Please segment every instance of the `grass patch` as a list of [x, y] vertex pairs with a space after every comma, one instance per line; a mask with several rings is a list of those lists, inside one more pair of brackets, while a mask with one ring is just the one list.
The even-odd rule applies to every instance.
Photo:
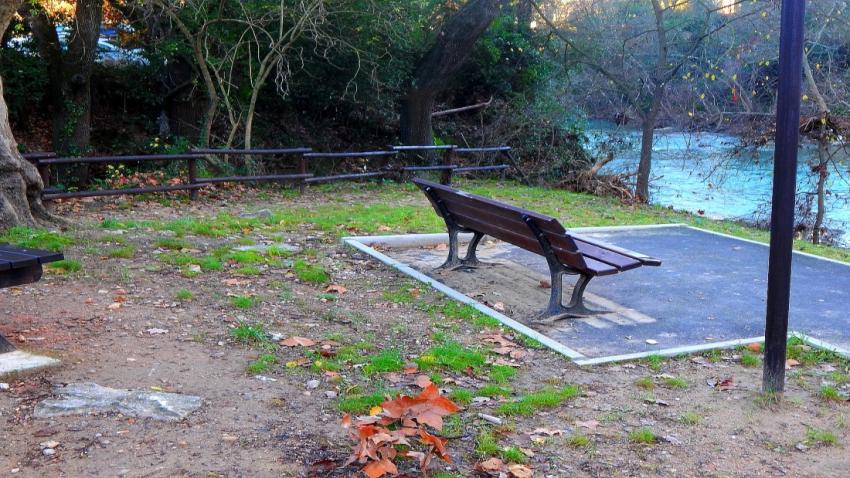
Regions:
[[187, 289], [180, 289], [175, 292], [175, 298], [179, 300], [184, 301], [192, 300], [194, 297], [194, 293], [191, 291]]
[[591, 445], [590, 438], [585, 435], [579, 433], [575, 433], [566, 438], [565, 442], [569, 446], [573, 448], [585, 448]]
[[222, 257], [223, 260], [243, 265], [252, 265], [265, 263], [266, 259], [261, 254], [256, 251], [250, 250], [244, 251], [233, 251], [227, 254]]
[[339, 400], [337, 406], [340, 411], [345, 413], [360, 414], [367, 414], [373, 406], [378, 406], [386, 400], [385, 392], [376, 392], [375, 393], [363, 395], [355, 395], [347, 396]]
[[466, 389], [456, 388], [458, 389], [454, 389], [449, 393], [448, 398], [454, 402], [461, 405], [466, 405], [472, 402], [473, 397], [473, 393]]
[[652, 371], [656, 372], [660, 372], [662, 369], [664, 358], [659, 355], [651, 355], [646, 357], [645, 361], [647, 365]]
[[38, 229], [19, 226], [10, 228], [0, 235], [0, 243], [10, 243], [20, 247], [56, 251], [60, 251], [76, 243], [73, 239], [62, 234], [43, 229]]
[[400, 304], [408, 304], [418, 297], [419, 293], [418, 289], [404, 285], [396, 290], [386, 291], [383, 294], [383, 299], [391, 303]]
[[510, 446], [501, 449], [499, 454], [503, 459], [508, 462], [519, 463], [526, 463], [528, 460], [527, 456], [519, 448]]
[[438, 368], [445, 368], [457, 372], [464, 371], [470, 369], [476, 369], [484, 365], [486, 361], [486, 357], [482, 352], [465, 347], [457, 342], [449, 341], [433, 348], [415, 360], [421, 369]]
[[231, 330], [231, 336], [235, 338], [239, 341], [245, 344], [254, 344], [266, 342], [268, 340], [266, 332], [262, 324], [256, 324], [252, 325], [250, 324], [240, 323], [239, 325]]
[[807, 427], [804, 443], [808, 446], [825, 446], [829, 447], [838, 445], [838, 437], [832, 432], [811, 427]]
[[664, 377], [662, 380], [663, 385], [668, 388], [675, 389], [686, 389], [690, 386], [687, 380], [677, 377]]
[[699, 424], [702, 418], [697, 413], [693, 412], [686, 412], [679, 417], [678, 421], [684, 425], [690, 426], [694, 426]]
[[246, 267], [241, 267], [234, 270], [233, 272], [240, 275], [249, 276], [254, 276], [261, 275], [262, 271], [258, 267], [252, 266], [244, 266]]
[[832, 386], [824, 385], [819, 389], [818, 394], [819, 398], [826, 401], [833, 401], [840, 402], [845, 401], [836, 387]]
[[831, 351], [810, 346], [806, 344], [800, 339], [796, 337], [791, 337], [788, 341], [787, 352], [787, 358], [796, 360], [803, 365], [808, 366], [826, 363], [845, 363], [846, 359]]
[[256, 298], [249, 296], [235, 296], [230, 298], [230, 303], [233, 307], [244, 310], [252, 308], [257, 304]]
[[510, 396], [512, 392], [509, 388], [502, 387], [494, 384], [488, 384], [478, 389], [475, 393], [476, 396], [487, 397], [491, 398], [498, 397], [506, 397]]
[[386, 350], [367, 358], [367, 363], [363, 368], [363, 373], [366, 375], [370, 375], [378, 373], [400, 372], [404, 367], [404, 360], [401, 354], [398, 350]]
[[498, 442], [494, 435], [488, 431], [482, 431], [477, 435], [475, 443], [475, 454], [482, 457], [497, 455], [499, 453], [500, 449]]
[[178, 251], [184, 249], [188, 249], [191, 247], [189, 243], [183, 239], [171, 238], [160, 238], [155, 241], [155, 246], [162, 249], [170, 250], [174, 250]]
[[107, 252], [107, 256], [111, 258], [119, 258], [128, 259], [133, 258], [136, 252], [136, 248], [128, 245], [120, 247], [111, 249]]
[[271, 354], [263, 354], [258, 357], [258, 359], [250, 363], [247, 367], [247, 372], [251, 374], [258, 374], [266, 372], [270, 369], [272, 365], [276, 364], [278, 361], [277, 357]]
[[654, 389], [656, 385], [651, 377], [642, 377], [634, 381], [635, 385], [640, 388], [646, 390], [650, 390]]
[[658, 438], [652, 429], [644, 427], [629, 433], [629, 439], [632, 443], [645, 444], [653, 444], [657, 442]]
[[320, 266], [309, 264], [302, 260], [296, 260], [292, 267], [293, 273], [303, 282], [315, 284], [323, 284], [329, 282], [330, 278], [328, 273]]
[[741, 356], [740, 362], [742, 366], [750, 368], [758, 367], [761, 363], [761, 359], [756, 355], [748, 351], [744, 351]]
[[552, 408], [560, 405], [565, 401], [579, 395], [579, 387], [572, 385], [568, 385], [559, 389], [548, 388], [540, 391], [521, 396], [518, 400], [500, 405], [496, 410], [497, 413], [504, 415], [517, 415], [528, 416], [534, 414], [535, 411], [546, 408]]
[[517, 372], [516, 368], [504, 365], [493, 365], [490, 370], [490, 378], [495, 382], [500, 384], [504, 384], [510, 381], [514, 377], [516, 376]]
[[55, 271], [59, 271], [65, 273], [74, 273], [78, 272], [82, 270], [82, 264], [79, 260], [66, 259], [46, 264], [46, 267], [50, 269]]

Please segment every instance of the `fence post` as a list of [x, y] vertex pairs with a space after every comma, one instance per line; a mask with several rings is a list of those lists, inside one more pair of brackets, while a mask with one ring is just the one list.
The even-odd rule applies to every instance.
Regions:
[[[197, 178], [197, 159], [193, 157], [188, 160], [188, 181], [189, 185], [195, 185]], [[190, 200], [195, 201], [197, 198], [198, 189], [190, 189], [189, 192]]]
[[[455, 158], [455, 146], [450, 147], [452, 148], [447, 149], [443, 157], [443, 166], [448, 166], [452, 164]], [[441, 176], [440, 183], [444, 185], [450, 185], [452, 180], [452, 169], [447, 168], [442, 170]]]
[[[307, 169], [307, 159], [305, 153], [301, 153], [298, 164], [298, 173], [303, 175], [308, 173]], [[302, 194], [305, 192], [306, 183], [304, 178], [301, 178], [299, 185], [299, 193]]]

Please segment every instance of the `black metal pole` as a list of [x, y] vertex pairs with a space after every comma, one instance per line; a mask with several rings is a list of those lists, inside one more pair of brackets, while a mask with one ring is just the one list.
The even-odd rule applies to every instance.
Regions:
[[765, 339], [765, 355], [763, 375], [763, 392], [780, 393], [784, 392], [786, 351], [790, 294], [796, 185], [797, 155], [799, 143], [799, 130], [805, 7], [805, 0], [782, 0], [778, 93], [771, 223], [771, 232], [767, 295]]

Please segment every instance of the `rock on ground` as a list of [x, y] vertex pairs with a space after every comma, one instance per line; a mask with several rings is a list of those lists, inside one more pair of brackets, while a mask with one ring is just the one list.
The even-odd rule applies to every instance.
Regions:
[[74, 383], [64, 386], [55, 386], [53, 391], [63, 399], [47, 399], [37, 405], [33, 414], [35, 418], [43, 418], [92, 413], [117, 412], [131, 417], [150, 418], [158, 420], [182, 420], [200, 407], [202, 403], [201, 397], [172, 393], [115, 389], [101, 386], [94, 383]]

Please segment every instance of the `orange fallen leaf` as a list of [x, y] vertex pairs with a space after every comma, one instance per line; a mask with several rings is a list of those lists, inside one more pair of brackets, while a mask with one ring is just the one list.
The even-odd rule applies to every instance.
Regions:
[[788, 370], [798, 365], [800, 365], [800, 362], [794, 359], [787, 359], [785, 365], [786, 370]]
[[533, 474], [531, 470], [528, 466], [520, 464], [513, 464], [508, 466], [508, 470], [513, 477], [520, 478], [532, 478]]
[[331, 284], [326, 287], [325, 291], [326, 293], [330, 293], [343, 294], [347, 292], [347, 288], [341, 285], [335, 284]]
[[748, 350], [755, 353], [760, 353], [761, 351], [761, 344], [759, 343], [751, 343], [747, 345]]
[[424, 375], [420, 375], [415, 378], [414, 384], [421, 388], [425, 389], [426, 388], [432, 384], [432, 382], [428, 376]]
[[280, 341], [280, 345], [290, 347], [300, 346], [309, 347], [315, 345], [314, 341], [308, 338], [293, 336]]
[[490, 472], [496, 472], [500, 471], [503, 467], [504, 463], [501, 459], [493, 457], [485, 461], [478, 463], [476, 467], [483, 471]]
[[384, 458], [379, 461], [374, 461], [367, 464], [362, 470], [368, 478], [379, 478], [387, 474], [397, 475], [398, 473], [397, 467], [387, 458]]
[[117, 310], [121, 308], [121, 303], [117, 302], [114, 302], [107, 306], [107, 309], [112, 310]]

